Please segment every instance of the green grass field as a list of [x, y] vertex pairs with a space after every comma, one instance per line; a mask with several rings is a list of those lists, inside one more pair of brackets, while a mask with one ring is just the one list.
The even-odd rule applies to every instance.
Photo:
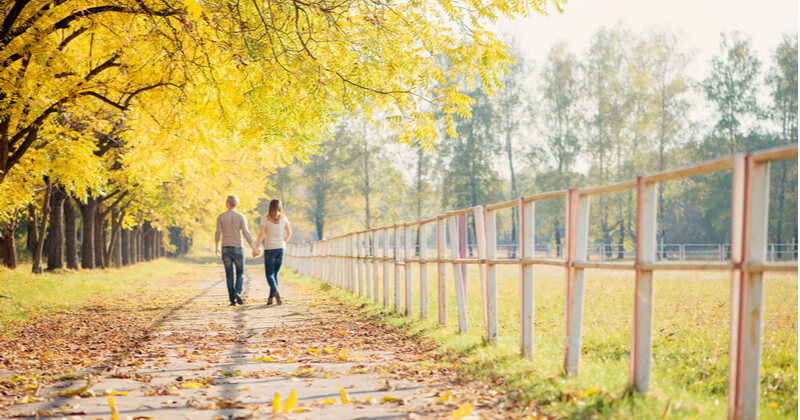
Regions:
[[[730, 274], [726, 272], [656, 272], [653, 348], [654, 361], [650, 391], [645, 396], [627, 393], [633, 310], [634, 272], [630, 271], [586, 270], [581, 362], [577, 379], [562, 375], [564, 331], [565, 283], [564, 268], [539, 266], [535, 267], [535, 359], [530, 361], [519, 358], [519, 267], [498, 265], [499, 340], [497, 346], [487, 346], [484, 341], [480, 286], [477, 267], [470, 267], [468, 274], [468, 308], [469, 334], [457, 334], [457, 313], [451, 267], [447, 269], [448, 327], [438, 328], [436, 264], [428, 266], [429, 320], [419, 321], [419, 267], [414, 263], [414, 315], [411, 319], [392, 315], [384, 307], [369, 306], [371, 312], [383, 314], [388, 323], [404, 326], [412, 334], [441, 343], [443, 351], [458, 359], [463, 371], [473, 378], [504, 377], [508, 393], [527, 404], [534, 401], [541, 412], [566, 417], [660, 418], [666, 414], [666, 418], [724, 418], [727, 414], [727, 392], [730, 312]], [[798, 418], [797, 336], [798, 284], [796, 274], [769, 274], [766, 279], [760, 409], [761, 418]], [[366, 301], [335, 291], [340, 296], [362, 304]], [[394, 268], [390, 272], [390, 291], [394, 290]]]
[[7, 333], [13, 324], [49, 312], [77, 309], [93, 299], [115, 297], [125, 299], [125, 293], [137, 292], [149, 288], [158, 287], [159, 281], [183, 273], [187, 274], [192, 272], [195, 262], [184, 259], [159, 259], [148, 262], [144, 262], [122, 269], [88, 270], [59, 270], [36, 275], [31, 273], [30, 264], [22, 264], [15, 270], [0, 268], [0, 334]]

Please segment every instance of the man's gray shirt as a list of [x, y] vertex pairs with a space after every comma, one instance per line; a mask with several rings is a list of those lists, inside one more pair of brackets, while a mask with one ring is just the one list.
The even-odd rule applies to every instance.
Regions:
[[241, 248], [242, 244], [241, 235], [243, 235], [251, 245], [253, 241], [248, 228], [246, 218], [240, 213], [234, 210], [228, 210], [217, 217], [217, 225], [215, 235], [215, 242], [221, 240], [221, 246], [228, 246]]

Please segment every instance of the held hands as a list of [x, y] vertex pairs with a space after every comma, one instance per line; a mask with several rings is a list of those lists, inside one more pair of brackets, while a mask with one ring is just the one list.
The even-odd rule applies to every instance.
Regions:
[[254, 257], [258, 257], [260, 254], [260, 250], [256, 248], [253, 248], [252, 251], [252, 256]]

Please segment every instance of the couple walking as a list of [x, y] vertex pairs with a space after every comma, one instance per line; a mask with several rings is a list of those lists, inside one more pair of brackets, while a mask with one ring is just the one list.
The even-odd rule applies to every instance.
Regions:
[[[274, 199], [270, 201], [268, 212], [261, 219], [259, 231], [256, 241], [253, 241], [247, 226], [247, 219], [235, 209], [239, 203], [238, 197], [234, 195], [229, 195], [226, 200], [227, 211], [218, 216], [215, 237], [215, 251], [217, 255], [221, 255], [225, 270], [228, 293], [231, 306], [241, 305], [245, 302], [242, 296], [244, 263], [244, 253], [242, 245], [242, 235], [246, 239], [252, 250], [253, 257], [257, 257], [260, 253], [259, 247], [264, 240], [264, 261], [266, 278], [270, 289], [270, 293], [267, 304], [271, 305], [275, 299], [278, 305], [283, 304], [278, 289], [278, 275], [282, 262], [285, 246], [292, 233], [289, 221], [283, 213], [280, 200]], [[220, 240], [222, 246], [220, 250]]]

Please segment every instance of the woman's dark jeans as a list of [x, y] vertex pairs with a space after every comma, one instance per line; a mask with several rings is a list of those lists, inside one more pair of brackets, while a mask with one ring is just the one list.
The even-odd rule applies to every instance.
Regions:
[[282, 262], [284, 250], [282, 248], [278, 249], [264, 250], [264, 260], [266, 277], [270, 290], [270, 297], [275, 297], [278, 292], [278, 275]]

